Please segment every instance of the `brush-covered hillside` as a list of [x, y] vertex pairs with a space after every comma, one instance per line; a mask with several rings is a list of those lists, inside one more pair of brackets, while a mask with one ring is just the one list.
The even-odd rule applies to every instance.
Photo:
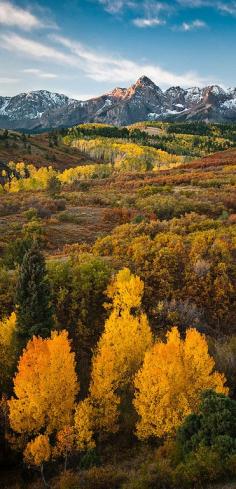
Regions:
[[236, 475], [236, 126], [232, 125], [180, 124], [144, 122], [127, 128], [95, 124], [79, 125], [67, 130], [30, 136], [4, 131], [0, 136], [0, 439], [1, 489], [40, 489], [45, 486], [60, 489], [235, 489]]

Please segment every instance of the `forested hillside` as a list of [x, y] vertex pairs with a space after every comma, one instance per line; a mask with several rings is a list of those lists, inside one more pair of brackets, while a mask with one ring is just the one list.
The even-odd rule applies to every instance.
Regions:
[[39, 489], [45, 486], [62, 489], [170, 489], [235, 488], [236, 474], [236, 125], [144, 123], [126, 128], [94, 124], [79, 125], [67, 130], [30, 136], [4, 131], [0, 136], [0, 439], [1, 488], [13, 489]]

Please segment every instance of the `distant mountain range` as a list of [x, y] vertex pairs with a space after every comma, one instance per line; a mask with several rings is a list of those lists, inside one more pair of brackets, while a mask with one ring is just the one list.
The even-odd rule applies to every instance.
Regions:
[[179, 87], [172, 87], [167, 90], [163, 91], [147, 77], [143, 76], [133, 85], [129, 88], [116, 88], [111, 92], [86, 101], [71, 99], [64, 95], [43, 90], [29, 92], [20, 94], [13, 97], [0, 97], [0, 127], [9, 129], [34, 130], [50, 129], [61, 127], [69, 127], [78, 123], [95, 122], [108, 123], [120, 126], [146, 120], [155, 121], [195, 121], [218, 122], [236, 122], [236, 88], [225, 90], [217, 85], [208, 86], [204, 88], [195, 87], [187, 89]]

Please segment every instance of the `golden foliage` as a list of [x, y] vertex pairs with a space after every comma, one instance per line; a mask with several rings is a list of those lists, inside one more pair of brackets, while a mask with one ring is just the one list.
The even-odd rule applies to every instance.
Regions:
[[146, 350], [150, 348], [152, 344], [152, 333], [145, 314], [132, 315], [131, 309], [140, 306], [143, 290], [143, 284], [139, 277], [133, 276], [127, 268], [118, 273], [108, 290], [108, 296], [113, 299], [113, 309], [110, 316], [106, 322], [104, 332], [100, 339], [93, 359], [90, 392], [93, 403], [96, 408], [96, 423], [98, 428], [107, 431], [116, 431], [117, 427], [116, 424], [118, 416], [118, 407], [120, 403], [120, 397], [117, 393], [119, 388], [119, 394], [122, 390], [131, 388], [133, 377], [142, 363]]
[[186, 416], [198, 410], [201, 391], [208, 389], [212, 389], [219, 393], [227, 394], [228, 390], [224, 385], [226, 380], [224, 375], [214, 371], [215, 363], [213, 359], [209, 354], [205, 336], [194, 329], [187, 329], [185, 340], [181, 339], [178, 330], [175, 326], [167, 335], [166, 343], [160, 342], [156, 343], [151, 350], [146, 353], [143, 366], [135, 377], [135, 384], [136, 392], [134, 404], [140, 417], [137, 427], [137, 434], [140, 439], [144, 439], [153, 436], [161, 437], [175, 432]]
[[75, 398], [78, 391], [78, 385], [75, 370], [75, 364], [74, 355], [71, 351], [67, 332], [63, 331], [59, 333], [53, 332], [50, 339], [44, 339], [35, 337], [29, 342], [20, 359], [17, 373], [14, 380], [14, 391], [17, 398], [12, 398], [9, 402], [10, 414], [10, 423], [13, 430], [19, 433], [35, 433], [44, 428], [49, 435], [55, 430], [59, 430], [66, 426], [71, 424], [73, 414]]
[[16, 314], [12, 312], [11, 316], [0, 321], [0, 369], [1, 377], [0, 384], [2, 385], [2, 389], [5, 389], [9, 379], [12, 377], [16, 361], [16, 344], [15, 340], [16, 322]]
[[168, 153], [162, 150], [129, 142], [118, 142], [117, 140], [99, 137], [91, 140], [83, 139], [74, 139], [71, 144], [70, 139], [65, 141], [77, 148], [84, 154], [101, 161], [105, 163], [110, 163], [114, 165], [114, 169], [118, 172], [145, 172], [153, 169], [156, 170], [163, 165], [168, 168], [174, 166], [183, 162], [183, 157]]
[[142, 280], [137, 276], [132, 274], [128, 268], [123, 268], [125, 269], [120, 270], [111, 283], [107, 289], [107, 295], [112, 301], [112, 309], [117, 313], [121, 310], [136, 308], [140, 307], [144, 289], [144, 284]]
[[76, 409], [75, 416], [75, 426], [76, 446], [79, 451], [85, 451], [90, 449], [95, 448], [95, 443], [93, 439], [92, 440], [93, 435], [92, 422], [93, 413], [93, 409], [89, 399], [85, 399], [78, 404]]
[[76, 438], [75, 431], [74, 427], [70, 426], [66, 426], [61, 430], [57, 432], [56, 440], [56, 444], [53, 450], [53, 457], [63, 456], [66, 457], [75, 449], [76, 445]]
[[46, 435], [38, 435], [37, 437], [27, 444], [26, 448], [24, 452], [24, 461], [30, 465], [40, 466], [45, 462], [49, 461], [51, 456], [51, 448], [48, 436]]

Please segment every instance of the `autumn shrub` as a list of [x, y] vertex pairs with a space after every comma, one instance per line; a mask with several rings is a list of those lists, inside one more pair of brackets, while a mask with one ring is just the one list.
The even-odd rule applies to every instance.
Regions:
[[97, 467], [93, 467], [87, 471], [83, 472], [80, 477], [81, 489], [120, 489], [121, 485], [127, 478], [127, 474], [121, 469], [115, 465], [107, 465], [105, 466]]
[[21, 206], [20, 202], [17, 202], [3, 199], [0, 203], [0, 216], [6, 216], [11, 214], [15, 214], [20, 211], [21, 207]]
[[211, 351], [216, 363], [217, 369], [225, 374], [230, 391], [231, 395], [235, 398], [236, 390], [236, 385], [235, 381], [236, 377], [236, 337], [234, 334], [233, 336], [215, 339], [213, 338], [209, 338], [209, 347]]
[[122, 489], [172, 489], [173, 470], [170, 464], [170, 461], [166, 458], [159, 458], [157, 461], [155, 456], [154, 456], [143, 462], [140, 466], [136, 468], [129, 474], [128, 481], [122, 485]]
[[80, 468], [86, 470], [91, 468], [95, 466], [95, 467], [101, 465], [101, 461], [100, 458], [95, 449], [89, 449], [85, 454], [81, 456], [80, 461]]
[[184, 300], [179, 300], [173, 299], [169, 301], [165, 300], [158, 303], [155, 309], [155, 313], [159, 327], [164, 331], [166, 327], [173, 326], [177, 326], [181, 331], [185, 331], [189, 326], [189, 324], [196, 328], [203, 329], [204, 326], [203, 311], [200, 309], [192, 302], [188, 299]]
[[80, 224], [81, 223], [81, 219], [80, 216], [77, 215], [67, 211], [64, 211], [57, 214], [57, 219], [61, 222], [76, 224]]
[[228, 218], [229, 223], [232, 224], [236, 224], [236, 214], [234, 213], [232, 214], [230, 214]]
[[135, 224], [139, 224], [146, 220], [146, 217], [144, 215], [140, 214], [136, 215], [132, 220], [132, 223]]
[[79, 182], [79, 190], [84, 192], [88, 191], [90, 187], [89, 182], [84, 181], [80, 181], [82, 182]]
[[103, 220], [106, 222], [113, 222], [119, 224], [123, 224], [127, 222], [129, 222], [134, 218], [135, 212], [130, 209], [124, 208], [107, 208], [104, 213]]
[[38, 218], [38, 213], [37, 209], [34, 208], [32, 207], [23, 212], [24, 217], [29, 221], [33, 219], [34, 220]]
[[188, 213], [195, 212], [200, 214], [211, 215], [219, 215], [223, 212], [224, 208], [223, 204], [214, 205], [206, 200], [202, 201], [188, 197], [183, 196], [179, 194], [175, 196], [169, 195], [165, 195], [157, 194], [144, 198], [138, 199], [136, 202], [137, 207], [142, 210], [149, 212], [154, 212], [157, 218], [170, 220], [169, 219], [182, 216]]
[[192, 489], [192, 487], [200, 488], [205, 486], [207, 483], [220, 481], [220, 480], [225, 478], [225, 468], [219, 453], [215, 450], [204, 447], [199, 447], [199, 449], [188, 457], [185, 461], [177, 465], [173, 472], [172, 478], [173, 482], [173, 487], [184, 489]]
[[56, 486], [55, 489], [56, 489], [57, 486], [59, 489], [82, 489], [82, 487], [80, 483], [80, 479], [79, 475], [71, 470], [67, 470], [67, 471], [62, 473], [59, 478], [60, 479], [56, 482]]

